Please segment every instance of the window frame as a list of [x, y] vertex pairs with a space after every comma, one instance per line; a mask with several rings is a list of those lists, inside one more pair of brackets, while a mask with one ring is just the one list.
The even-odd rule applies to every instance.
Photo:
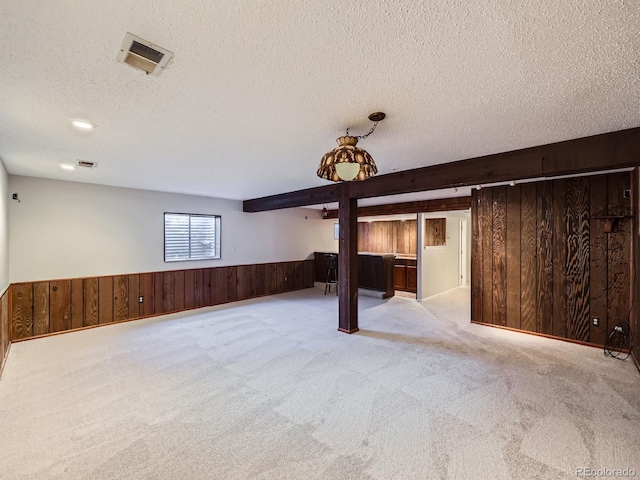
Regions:
[[[201, 214], [181, 212], [164, 212], [163, 217], [163, 255], [164, 263], [170, 263], [192, 261], [197, 261], [218, 260], [222, 258], [222, 238], [221, 234], [222, 228], [222, 216], [214, 214]], [[184, 215], [189, 217], [189, 256], [191, 253], [191, 217], [202, 217], [213, 218], [216, 223], [216, 230], [217, 228], [216, 236], [218, 247], [218, 255], [214, 257], [201, 257], [191, 258], [191, 256], [185, 258], [167, 259], [166, 252], [166, 215]]]

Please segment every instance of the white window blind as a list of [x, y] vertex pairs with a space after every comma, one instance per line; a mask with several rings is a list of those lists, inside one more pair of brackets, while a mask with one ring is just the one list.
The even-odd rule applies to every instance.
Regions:
[[220, 258], [220, 216], [172, 213], [164, 213], [164, 240], [165, 262], [189, 260], [210, 259]]

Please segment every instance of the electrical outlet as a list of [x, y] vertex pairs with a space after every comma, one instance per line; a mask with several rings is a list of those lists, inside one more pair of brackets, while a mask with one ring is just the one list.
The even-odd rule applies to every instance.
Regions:
[[286, 282], [288, 281], [288, 277], [286, 275], [284, 278], [285, 283]]
[[592, 320], [592, 322], [594, 326], [598, 326], [599, 324], [599, 317], [595, 317], [595, 315]]
[[623, 198], [628, 199], [632, 198], [631, 197], [631, 191], [630, 189], [627, 189], [623, 190]]
[[143, 303], [143, 296], [139, 296], [139, 303]]

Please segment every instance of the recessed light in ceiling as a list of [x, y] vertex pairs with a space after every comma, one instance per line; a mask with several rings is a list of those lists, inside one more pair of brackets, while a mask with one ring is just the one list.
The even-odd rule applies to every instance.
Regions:
[[61, 168], [64, 170], [68, 171], [72, 171], [75, 170], [75, 166], [74, 165], [66, 164], [61, 164], [60, 167]]
[[75, 119], [70, 119], [71, 124], [78, 129], [86, 131], [94, 130], [94, 129], [98, 127], [93, 123], [83, 119], [77, 119], [73, 118]]

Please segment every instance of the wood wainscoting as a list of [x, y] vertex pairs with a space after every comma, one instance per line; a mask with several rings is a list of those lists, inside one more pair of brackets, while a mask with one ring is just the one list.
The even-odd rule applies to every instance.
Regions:
[[2, 294], [0, 297], [0, 374], [1, 376], [10, 345], [10, 311], [9, 307], [10, 287], [8, 287]]
[[[632, 270], [631, 254], [633, 220], [630, 215], [631, 207], [628, 191], [631, 186], [631, 172], [615, 173], [488, 188], [473, 191], [472, 210], [472, 321], [496, 325], [604, 346], [609, 331], [618, 323], [628, 321], [631, 304]], [[628, 215], [618, 220], [611, 234], [605, 232], [606, 215]], [[594, 326], [593, 317], [600, 319]]]
[[6, 304], [5, 297], [11, 298], [6, 311], [11, 312], [9, 329], [12, 342], [56, 333], [194, 309], [306, 288], [314, 287], [315, 275], [314, 260], [297, 261], [156, 272], [21, 283], [12, 284], [2, 301], [3, 311]]

